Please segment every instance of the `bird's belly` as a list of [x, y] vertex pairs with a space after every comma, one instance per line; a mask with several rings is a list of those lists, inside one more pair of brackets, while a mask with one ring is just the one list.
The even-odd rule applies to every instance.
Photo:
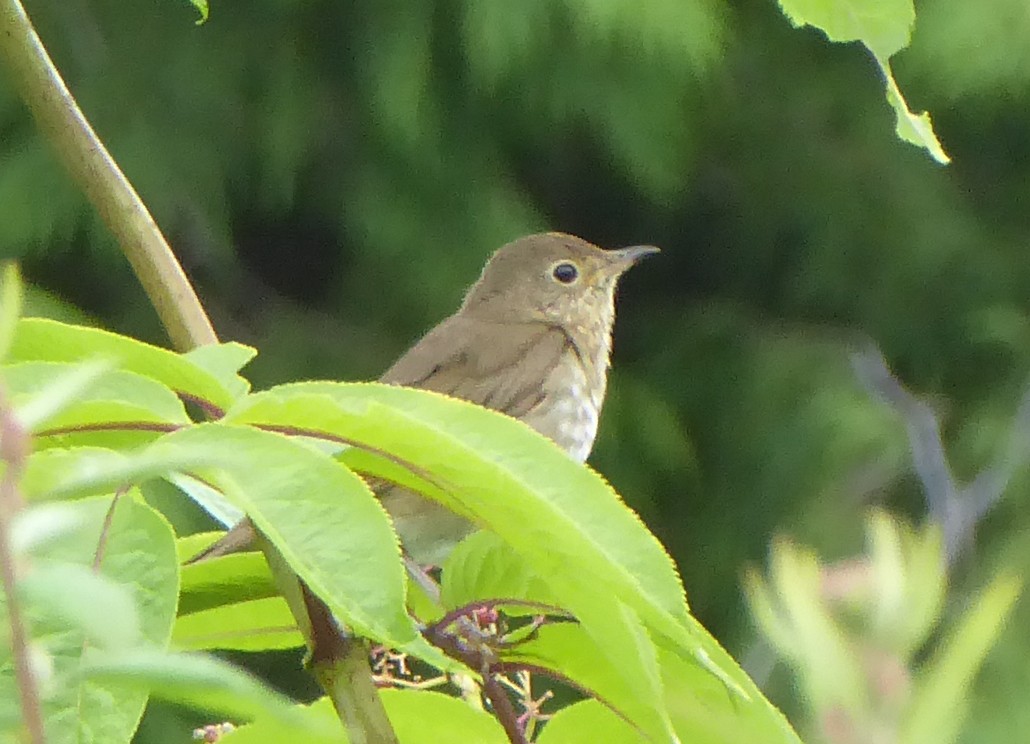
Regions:
[[539, 404], [523, 418], [524, 422], [552, 440], [575, 460], [583, 463], [590, 454], [598, 428], [599, 407], [588, 392], [585, 375], [572, 375], [571, 380], [566, 377], [566, 383], [551, 390]]

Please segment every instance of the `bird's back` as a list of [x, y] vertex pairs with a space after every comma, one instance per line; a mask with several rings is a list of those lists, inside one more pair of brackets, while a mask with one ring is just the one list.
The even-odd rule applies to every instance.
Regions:
[[552, 440], [578, 461], [584, 461], [592, 448], [604, 392], [604, 377], [607, 360], [586, 358], [562, 329], [543, 323], [488, 323], [458, 315], [450, 317], [431, 331], [381, 377], [383, 382], [431, 390], [475, 403], [521, 420]]
[[[519, 419], [554, 442], [578, 462], [586, 461], [596, 434], [603, 391], [604, 370], [585, 370], [583, 358], [565, 331], [545, 323], [486, 323], [457, 314], [444, 321], [431, 331], [381, 377], [382, 382], [432, 390], [481, 405]], [[404, 488], [382, 484], [375, 489], [390, 515], [408, 553], [420, 563], [440, 563], [452, 545], [471, 531], [472, 525], [456, 514]], [[602, 390], [595, 390], [597, 375], [602, 377]]]

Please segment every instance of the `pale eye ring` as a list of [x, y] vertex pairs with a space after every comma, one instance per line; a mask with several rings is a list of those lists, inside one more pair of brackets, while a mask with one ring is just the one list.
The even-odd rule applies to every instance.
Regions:
[[575, 283], [579, 277], [579, 271], [577, 267], [574, 263], [567, 261], [560, 261], [553, 266], [551, 273], [553, 278], [560, 283], [568, 285]]

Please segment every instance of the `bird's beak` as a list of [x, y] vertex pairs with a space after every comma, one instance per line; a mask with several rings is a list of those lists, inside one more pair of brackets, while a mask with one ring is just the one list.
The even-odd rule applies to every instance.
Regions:
[[660, 252], [660, 248], [649, 245], [640, 245], [625, 248], [607, 251], [613, 260], [613, 266], [617, 268], [619, 273], [625, 271], [646, 257]]

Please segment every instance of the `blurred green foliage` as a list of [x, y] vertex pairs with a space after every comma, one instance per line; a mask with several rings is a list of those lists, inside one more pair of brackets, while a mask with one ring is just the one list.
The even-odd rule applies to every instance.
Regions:
[[[829, 558], [851, 554], [861, 543], [861, 515], [875, 502], [918, 518], [925, 511], [900, 420], [857, 385], [844, 353], [855, 337], [872, 337], [901, 378], [939, 412], [954, 473], [966, 480], [992, 460], [1006, 436], [1029, 369], [1030, 133], [1019, 114], [1030, 102], [1030, 21], [1024, 0], [921, 1], [911, 47], [891, 60], [912, 109], [929, 109], [952, 164], [945, 169], [896, 137], [875, 66], [857, 45], [834, 46], [813, 30], [793, 30], [772, 2], [695, 0], [493, 0], [216, 3], [200, 28], [188, 2], [28, 1], [26, 7], [79, 102], [170, 238], [225, 338], [253, 343], [262, 351], [249, 376], [264, 385], [295, 378], [373, 378], [424, 330], [454, 309], [489, 251], [516, 235], [544, 228], [568, 230], [607, 245], [647, 242], [663, 246], [663, 257], [628, 278], [622, 290], [611, 392], [593, 462], [642, 514], [679, 561], [695, 613], [736, 653], [750, 647], [756, 634], [744, 611], [738, 580], [745, 563], [762, 561], [773, 533], [788, 533]], [[21, 256], [28, 278], [116, 330], [161, 340], [157, 321], [107, 233], [51, 156], [0, 76], [0, 256]], [[998, 742], [1030, 723], [1022, 698], [1030, 644], [1020, 631], [1030, 618], [1022, 604], [979, 677], [965, 742]], [[1004, 565], [1020, 573], [1030, 557], [1028, 481], [1021, 472], [951, 580], [955, 607]], [[769, 692], [790, 709], [790, 685]]]
[[[946, 565], [942, 560], [942, 535], [936, 524], [917, 531], [876, 509], [867, 517], [868, 548], [863, 556], [825, 565], [809, 550], [783, 538], [773, 542], [768, 578], [749, 570], [744, 581], [749, 607], [763, 635], [792, 669], [805, 696], [807, 740], [827, 743], [893, 741], [903, 744], [949, 744], [959, 737], [968, 708], [970, 683], [1020, 594], [1022, 582], [1002, 573], [945, 629], [937, 628], [947, 589]], [[930, 633], [938, 636], [933, 648], [923, 653]]]

